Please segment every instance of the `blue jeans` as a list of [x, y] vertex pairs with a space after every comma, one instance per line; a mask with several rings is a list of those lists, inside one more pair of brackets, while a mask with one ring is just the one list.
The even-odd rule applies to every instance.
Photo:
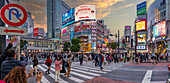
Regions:
[[103, 68], [102, 65], [103, 61], [101, 61], [100, 63], [99, 61], [100, 70], [104, 69]]

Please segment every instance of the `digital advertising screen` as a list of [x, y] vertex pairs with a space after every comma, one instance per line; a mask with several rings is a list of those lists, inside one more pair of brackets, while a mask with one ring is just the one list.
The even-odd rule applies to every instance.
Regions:
[[137, 35], [137, 45], [140, 46], [142, 45], [143, 46], [147, 45], [146, 44], [146, 31], [141, 31], [143, 32], [138, 32]]
[[139, 19], [141, 20], [137, 20], [135, 24], [136, 24], [136, 31], [148, 30], [147, 29], [147, 20], [145, 19]]
[[154, 26], [153, 27], [153, 35], [156, 37], [165, 36], [166, 34], [166, 23], [167, 22], [163, 21], [159, 23]]
[[81, 5], [75, 8], [75, 21], [77, 21], [85, 19], [96, 19], [96, 6], [94, 5]]
[[67, 27], [66, 27], [62, 29], [62, 34], [66, 33], [67, 31]]
[[75, 8], [73, 8], [67, 12], [63, 14], [62, 19], [62, 27], [68, 26], [69, 25], [75, 22], [75, 15], [74, 11], [75, 13]]
[[138, 42], [146, 42], [146, 34], [138, 34]]

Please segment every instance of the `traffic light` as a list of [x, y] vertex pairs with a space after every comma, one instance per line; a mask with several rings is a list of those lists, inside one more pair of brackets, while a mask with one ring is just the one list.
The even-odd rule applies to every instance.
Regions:
[[131, 47], [133, 47], [133, 39], [131, 39]]

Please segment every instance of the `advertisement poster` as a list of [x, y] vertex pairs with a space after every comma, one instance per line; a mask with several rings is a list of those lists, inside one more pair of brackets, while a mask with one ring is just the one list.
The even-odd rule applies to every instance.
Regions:
[[153, 27], [153, 32], [155, 37], [158, 37], [166, 35], [166, 24], [165, 26], [166, 23], [167, 22], [163, 21], [159, 23], [154, 26]]
[[96, 19], [96, 6], [94, 5], [81, 5], [75, 8], [75, 21], [78, 21], [84, 19]]
[[74, 11], [75, 13], [75, 8], [73, 8], [67, 12], [63, 14], [62, 19], [62, 27], [68, 26], [69, 25], [75, 22], [75, 16]]
[[138, 37], [138, 42], [146, 42], [146, 34], [139, 34]]
[[148, 30], [147, 29], [147, 20], [145, 19], [139, 19], [141, 20], [137, 20], [135, 24], [136, 24], [136, 31]]

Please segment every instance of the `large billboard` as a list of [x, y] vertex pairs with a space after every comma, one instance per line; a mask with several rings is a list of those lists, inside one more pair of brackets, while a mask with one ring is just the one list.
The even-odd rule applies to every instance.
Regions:
[[166, 23], [167, 22], [163, 21], [159, 23], [154, 26], [153, 27], [153, 36], [156, 37], [165, 36], [166, 34]]
[[75, 22], [75, 8], [73, 8], [67, 12], [63, 14], [62, 19], [62, 27], [68, 26], [69, 25]]
[[137, 16], [140, 15], [142, 15], [146, 13], [146, 1], [143, 2], [137, 5]]
[[94, 5], [81, 5], [75, 8], [75, 21], [77, 21], [85, 19], [96, 19], [96, 6]]
[[147, 19], [139, 19], [141, 20], [137, 20], [135, 24], [136, 24], [136, 31], [148, 30], [147, 29]]

